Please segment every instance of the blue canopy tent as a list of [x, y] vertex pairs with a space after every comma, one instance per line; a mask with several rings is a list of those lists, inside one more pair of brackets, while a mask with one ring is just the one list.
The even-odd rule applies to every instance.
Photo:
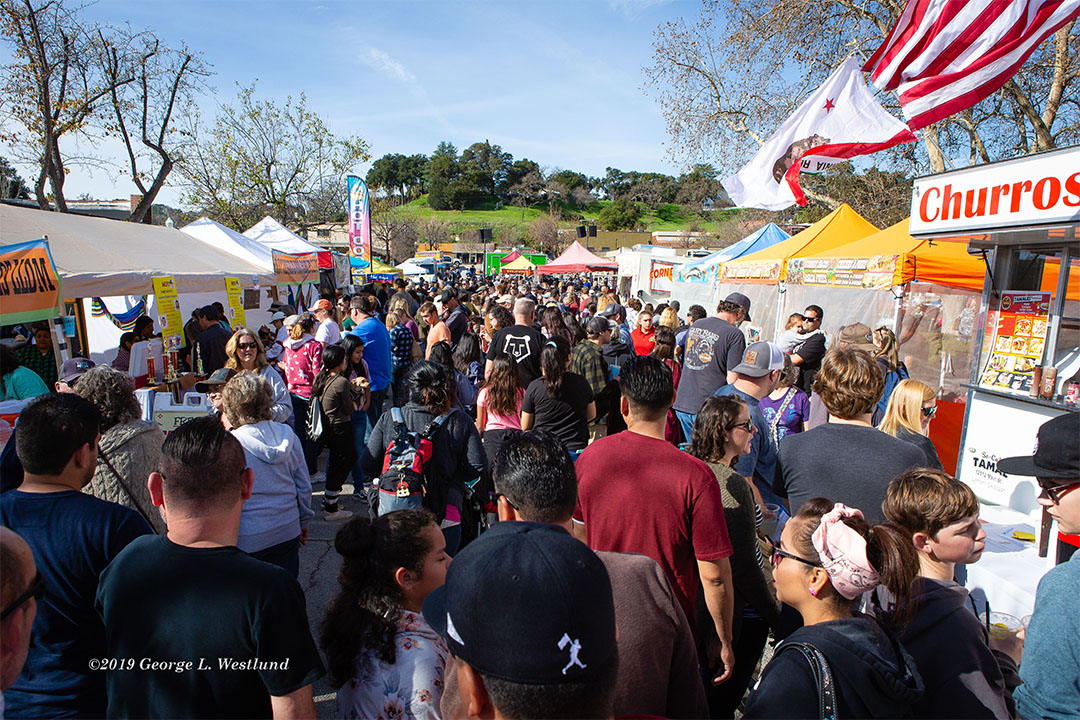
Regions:
[[672, 297], [680, 300], [684, 308], [694, 303], [702, 304], [710, 313], [715, 307], [714, 289], [718, 281], [718, 269], [721, 264], [760, 251], [786, 239], [791, 236], [774, 224], [770, 223], [755, 232], [731, 245], [700, 259], [686, 263], [676, 268], [674, 288]]

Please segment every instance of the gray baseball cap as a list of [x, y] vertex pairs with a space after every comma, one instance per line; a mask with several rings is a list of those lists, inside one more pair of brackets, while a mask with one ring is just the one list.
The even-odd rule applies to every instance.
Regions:
[[732, 369], [733, 372], [755, 378], [762, 377], [774, 370], [784, 370], [784, 354], [779, 347], [769, 342], [755, 342], [746, 347], [742, 362]]

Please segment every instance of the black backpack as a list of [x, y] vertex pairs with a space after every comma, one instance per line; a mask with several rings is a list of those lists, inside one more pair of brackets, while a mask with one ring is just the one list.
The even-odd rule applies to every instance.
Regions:
[[433, 481], [430, 463], [433, 452], [432, 438], [444, 424], [452, 411], [447, 412], [431, 421], [423, 432], [410, 431], [405, 422], [401, 408], [393, 407], [391, 411], [396, 435], [387, 448], [384, 457], [382, 472], [373, 482], [378, 500], [378, 514], [382, 515], [395, 510], [428, 508], [440, 518], [445, 514], [445, 495], [439, 483]]

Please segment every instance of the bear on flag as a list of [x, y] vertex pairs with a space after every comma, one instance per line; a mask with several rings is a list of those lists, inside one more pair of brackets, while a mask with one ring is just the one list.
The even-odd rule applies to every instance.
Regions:
[[873, 97], [862, 77], [859, 62], [849, 56], [832, 74], [780, 127], [762, 146], [749, 163], [736, 174], [723, 180], [722, 184], [736, 207], [753, 207], [776, 211], [785, 209], [795, 203], [806, 205], [806, 199], [799, 183], [799, 172], [819, 173], [830, 165], [852, 157], [874, 153], [901, 143], [916, 141], [916, 137], [905, 124], [885, 111]]

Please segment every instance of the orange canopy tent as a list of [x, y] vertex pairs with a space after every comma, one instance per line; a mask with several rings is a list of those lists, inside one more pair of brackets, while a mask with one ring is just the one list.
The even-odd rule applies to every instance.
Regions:
[[877, 232], [878, 228], [866, 220], [845, 203], [838, 208], [796, 235], [762, 250], [723, 264], [720, 270], [720, 282], [735, 284], [741, 283], [774, 284], [786, 279], [787, 264], [790, 259], [812, 253], [823, 253]]
[[981, 258], [969, 255], [964, 245], [913, 237], [907, 233], [909, 221], [906, 219], [883, 230], [843, 245], [800, 255], [788, 260], [786, 278], [788, 283], [856, 288], [884, 289], [914, 281], [925, 282], [977, 291], [982, 291], [985, 267]]

